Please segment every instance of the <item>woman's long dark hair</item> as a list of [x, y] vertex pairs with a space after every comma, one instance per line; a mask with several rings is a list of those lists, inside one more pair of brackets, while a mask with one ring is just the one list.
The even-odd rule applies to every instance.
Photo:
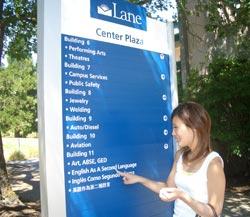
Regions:
[[[172, 114], [171, 118], [177, 117], [181, 120], [182, 120], [185, 125], [190, 128], [194, 131], [195, 130], [197, 134], [198, 142], [195, 152], [196, 153], [193, 158], [189, 159], [189, 161], [193, 161], [204, 157], [211, 151], [210, 137], [211, 125], [211, 121], [210, 117], [208, 113], [204, 108], [204, 107], [197, 103], [193, 102], [186, 102], [178, 105], [174, 110]], [[187, 160], [187, 156], [190, 151], [190, 149], [184, 146], [183, 151], [183, 158], [186, 162]]]

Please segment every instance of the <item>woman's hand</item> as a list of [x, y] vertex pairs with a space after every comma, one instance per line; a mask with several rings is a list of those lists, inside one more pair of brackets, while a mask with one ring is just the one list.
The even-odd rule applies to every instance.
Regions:
[[152, 191], [158, 194], [159, 194], [160, 189], [161, 189], [166, 186], [166, 183], [162, 182], [157, 182], [146, 178], [142, 176], [136, 175], [132, 173], [129, 173], [121, 172], [117, 170], [117, 172], [123, 179], [124, 184], [134, 184], [138, 183], [141, 184]]
[[183, 193], [180, 189], [176, 188], [162, 188], [159, 193], [159, 196], [162, 201], [169, 202], [173, 201], [179, 198], [180, 198]]
[[142, 177], [134, 174], [130, 173], [119, 172], [120, 176], [124, 177], [123, 178], [124, 185], [125, 184], [132, 184], [139, 183]]

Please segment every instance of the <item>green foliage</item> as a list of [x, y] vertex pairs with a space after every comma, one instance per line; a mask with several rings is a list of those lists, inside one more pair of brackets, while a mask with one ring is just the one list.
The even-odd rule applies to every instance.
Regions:
[[26, 160], [25, 155], [20, 151], [14, 151], [9, 157], [9, 161], [14, 161], [19, 160], [17, 161]]
[[[249, 59], [250, 51], [250, 47], [242, 49], [242, 45], [239, 49], [239, 53], [234, 57], [227, 58], [220, 56], [215, 57], [209, 66], [208, 73], [204, 75], [200, 75], [197, 71], [192, 71], [189, 77], [187, 88], [185, 92], [184, 100], [194, 100], [204, 105], [210, 113], [213, 125], [212, 128], [212, 135], [213, 139], [227, 145], [231, 154], [250, 158], [250, 147], [249, 149], [250, 139], [249, 135], [250, 129], [250, 85], [250, 57]], [[247, 46], [245, 42], [243, 46]], [[242, 55], [242, 51], [245, 55]]]
[[204, 3], [203, 8], [206, 11], [208, 11], [208, 21], [207, 30], [211, 32], [217, 32], [219, 37], [232, 36], [236, 36], [240, 34], [241, 36], [249, 30], [250, 22], [250, 7], [249, 0], [235, 1], [230, 0], [216, 1], [209, 0]]
[[[36, 35], [37, 13], [37, 4], [36, 0], [5, 0], [3, 4], [1, 20], [1, 24], [4, 28], [0, 30], [5, 32], [3, 32], [4, 37], [0, 39], [0, 44], [4, 43], [3, 44], [3, 49], [4, 53], [13, 58], [20, 60], [31, 56], [31, 52], [34, 51], [36, 52]], [[3, 54], [1, 49], [0, 54]]]
[[31, 132], [36, 131], [36, 123], [37, 111], [36, 107], [37, 103], [36, 98], [36, 78], [35, 69], [33, 65], [31, 60], [27, 60], [19, 61], [13, 60], [6, 69], [2, 69], [0, 72], [1, 76], [0, 77], [0, 128], [2, 132], [12, 131], [18, 136], [25, 136]]
[[205, 28], [208, 33], [209, 37], [213, 36], [213, 40], [212, 47], [211, 51], [215, 53], [221, 52], [223, 48], [227, 50], [223, 54], [229, 56], [235, 54], [235, 49], [237, 49], [237, 46], [250, 38], [250, 7], [249, 0], [235, 1], [229, 0], [225, 0], [217, 1], [209, 0], [207, 1], [198, 1], [195, 8], [195, 12], [197, 13], [201, 12], [206, 15], [206, 24]]

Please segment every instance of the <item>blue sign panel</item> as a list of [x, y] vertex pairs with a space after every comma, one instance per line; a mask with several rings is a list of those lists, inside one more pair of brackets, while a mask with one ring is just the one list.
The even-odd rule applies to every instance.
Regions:
[[93, 0], [91, 2], [91, 17], [123, 25], [143, 30], [147, 30], [146, 17], [146, 9], [124, 1], [118, 0], [97, 0], [93, 1]]
[[151, 216], [160, 217], [172, 216], [172, 204], [161, 202], [158, 196], [140, 185], [124, 185], [121, 177], [117, 174], [116, 170], [138, 174], [156, 180], [166, 180], [171, 168], [173, 159], [173, 147], [171, 133], [171, 123], [170, 116], [172, 109], [170, 83], [169, 56], [165, 54], [98, 41], [91, 39], [63, 34], [61, 38], [62, 52], [62, 81], [64, 160], [66, 201], [67, 217], [147, 217]]

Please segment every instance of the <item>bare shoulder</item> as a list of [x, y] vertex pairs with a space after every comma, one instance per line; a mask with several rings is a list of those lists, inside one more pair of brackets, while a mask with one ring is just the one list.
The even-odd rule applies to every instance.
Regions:
[[208, 171], [210, 173], [217, 174], [223, 172], [223, 162], [222, 158], [218, 156], [219, 157], [215, 157], [209, 164]]

